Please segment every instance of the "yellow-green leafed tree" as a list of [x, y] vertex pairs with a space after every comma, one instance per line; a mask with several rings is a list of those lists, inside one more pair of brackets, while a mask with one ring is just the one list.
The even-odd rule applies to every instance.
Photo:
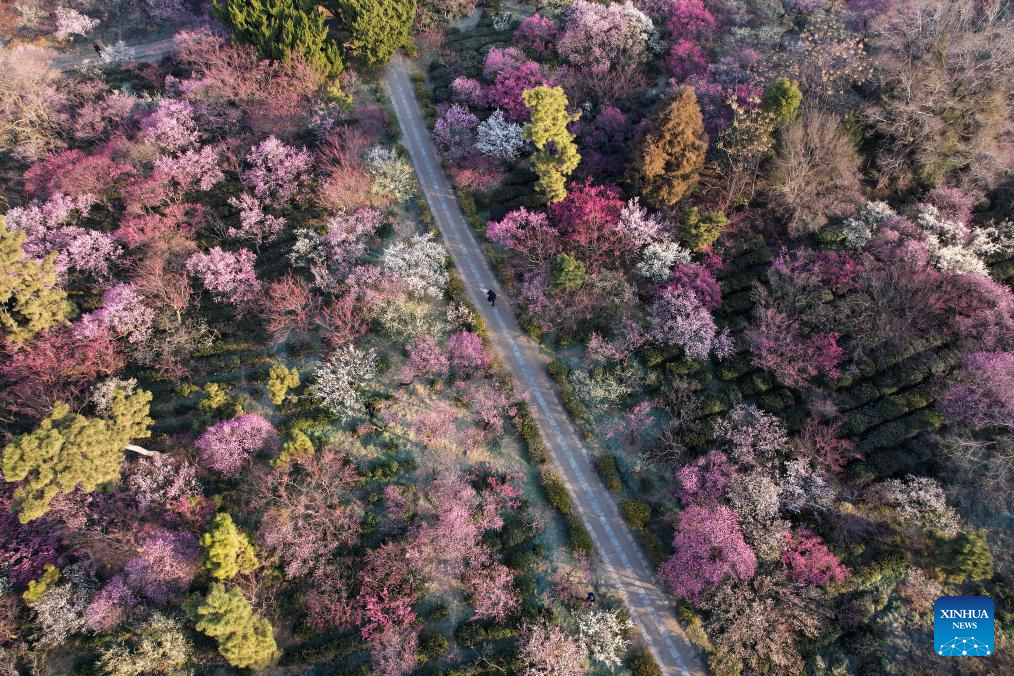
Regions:
[[220, 513], [214, 519], [209, 530], [203, 534], [202, 542], [205, 549], [205, 566], [213, 577], [220, 580], [231, 579], [241, 572], [248, 573], [256, 569], [259, 564], [253, 548], [246, 535], [239, 531], [228, 513]]
[[567, 124], [580, 118], [580, 113], [571, 114], [567, 112], [568, 100], [561, 87], [539, 86], [522, 92], [524, 104], [531, 112], [530, 122], [525, 126], [525, 135], [537, 147], [533, 159], [533, 168], [538, 177], [537, 188], [551, 204], [566, 198], [566, 179], [579, 165], [581, 157], [574, 142], [575, 136], [567, 130]]
[[300, 375], [296, 368], [289, 369], [283, 364], [275, 364], [270, 369], [267, 387], [272, 401], [276, 406], [281, 405], [288, 390], [299, 386], [300, 382]]
[[52, 499], [60, 493], [67, 493], [79, 488], [85, 492], [91, 492], [101, 485], [118, 480], [125, 451], [129, 449], [147, 455], [155, 453], [131, 444], [131, 440], [149, 437], [152, 420], [148, 417], [151, 394], [142, 390], [128, 396], [122, 392], [116, 393], [110, 418], [88, 417], [72, 412], [67, 404], [57, 403], [49, 416], [42, 421], [36, 430], [17, 437], [2, 450], [2, 467], [4, 478], [9, 482], [24, 481], [13, 493], [18, 505], [20, 522], [26, 523], [45, 514]]
[[0, 276], [0, 330], [8, 341], [15, 345], [26, 341], [36, 334], [66, 320], [71, 313], [71, 306], [64, 291], [59, 287], [54, 262], [55, 255], [50, 255], [41, 263], [28, 259], [23, 248], [25, 234], [8, 229], [4, 218], [0, 215], [0, 268], [3, 272]]
[[232, 666], [239, 668], [261, 669], [269, 665], [279, 654], [270, 623], [265, 619], [256, 615], [247, 600], [238, 589], [227, 587], [223, 582], [214, 582], [210, 586], [207, 596], [202, 599], [198, 597], [189, 602], [186, 609], [196, 621], [196, 629], [217, 641], [219, 651]]
[[640, 193], [657, 208], [669, 208], [681, 201], [697, 184], [699, 171], [703, 165], [708, 145], [708, 137], [704, 129], [701, 111], [694, 92], [690, 87], [681, 86], [673, 98], [652, 116], [639, 149], [635, 152], [628, 170], [629, 179], [636, 191]]

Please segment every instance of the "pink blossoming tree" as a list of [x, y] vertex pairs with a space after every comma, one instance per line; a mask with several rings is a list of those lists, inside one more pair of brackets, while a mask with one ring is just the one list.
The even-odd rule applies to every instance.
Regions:
[[236, 477], [253, 455], [263, 450], [276, 451], [279, 444], [279, 435], [269, 421], [259, 414], [251, 413], [237, 416], [231, 419], [216, 423], [204, 431], [195, 443], [202, 462], [208, 467], [228, 477]]
[[786, 546], [781, 555], [782, 562], [790, 579], [820, 586], [843, 582], [847, 575], [847, 570], [838, 559], [823, 543], [822, 539], [807, 529], [803, 528], [788, 534]]
[[215, 300], [239, 306], [245, 306], [254, 299], [260, 288], [260, 283], [256, 278], [254, 270], [255, 254], [247, 249], [240, 249], [235, 252], [228, 252], [216, 246], [206, 252], [197, 252], [191, 255], [186, 264], [187, 271], [199, 279]]
[[745, 581], [753, 577], [757, 564], [755, 554], [745, 542], [738, 522], [732, 510], [725, 506], [707, 507], [692, 505], [681, 514], [673, 543], [675, 552], [661, 567], [659, 573], [662, 579], [673, 588], [677, 595], [688, 600], [699, 601], [704, 591], [732, 577]]

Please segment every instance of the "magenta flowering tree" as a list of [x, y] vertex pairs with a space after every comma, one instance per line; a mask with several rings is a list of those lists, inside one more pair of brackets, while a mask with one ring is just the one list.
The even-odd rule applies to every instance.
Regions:
[[5, 482], [0, 487], [0, 567], [11, 582], [17, 585], [25, 585], [29, 580], [36, 579], [44, 572], [46, 565], [60, 566], [64, 561], [59, 548], [60, 527], [50, 518], [46, 516], [22, 525], [12, 504], [13, 485]]
[[722, 303], [722, 297], [720, 285], [710, 270], [702, 264], [694, 263], [677, 263], [672, 270], [671, 275], [672, 279], [671, 286], [675, 288], [685, 289], [693, 292], [703, 307], [710, 311], [718, 310]]
[[475, 572], [466, 581], [470, 591], [471, 602], [475, 610], [473, 619], [492, 619], [501, 623], [519, 609], [519, 598], [514, 585], [514, 573], [504, 565], [499, 563], [495, 563]]
[[485, 96], [482, 84], [475, 79], [462, 76], [458, 76], [451, 83], [451, 92], [453, 101], [459, 104], [480, 108], [485, 105]]
[[673, 44], [664, 60], [664, 65], [669, 69], [676, 80], [682, 82], [693, 76], [703, 74], [707, 69], [707, 61], [704, 49], [696, 42], [690, 40], [682, 39]]
[[254, 270], [255, 254], [247, 249], [240, 249], [235, 252], [228, 252], [216, 246], [206, 252], [196, 252], [189, 257], [186, 264], [187, 271], [198, 278], [215, 300], [239, 306], [245, 306], [254, 300], [260, 288], [260, 283], [256, 278]]
[[716, 421], [713, 426], [713, 433], [716, 441], [725, 448], [738, 463], [748, 466], [771, 463], [784, 453], [788, 446], [788, 437], [784, 426], [776, 416], [762, 410], [751, 404], [738, 404], [724, 417]]
[[220, 167], [222, 147], [218, 145], [209, 145], [196, 149], [189, 149], [173, 155], [160, 155], [154, 162], [152, 178], [160, 184], [172, 186], [171, 193], [181, 196], [194, 191], [206, 191], [223, 181], [225, 177]]
[[530, 211], [523, 207], [508, 212], [500, 221], [492, 221], [487, 224], [486, 234], [489, 239], [504, 246], [518, 254], [526, 257], [531, 267], [538, 268], [548, 264], [562, 249], [560, 234], [558, 230], [550, 224], [547, 215], [540, 211]]
[[838, 334], [833, 332], [814, 332], [804, 337], [802, 329], [786, 315], [775, 308], [759, 306], [756, 311], [757, 319], [755, 326], [744, 332], [750, 348], [754, 364], [772, 372], [779, 381], [789, 387], [803, 387], [821, 375], [833, 379], [840, 376], [839, 366], [845, 351], [837, 344]]
[[501, 388], [488, 381], [484, 380], [469, 385], [466, 390], [466, 397], [477, 418], [484, 424], [496, 435], [501, 435], [504, 430], [504, 419], [509, 416], [513, 417], [515, 410], [512, 405], [515, 399], [512, 392]]
[[614, 106], [604, 106], [594, 118], [587, 122], [580, 120], [572, 124], [571, 128], [577, 136], [581, 155], [581, 170], [591, 176], [618, 176], [622, 174], [626, 166], [629, 155], [629, 147], [634, 135], [634, 130], [626, 114]]
[[670, 286], [660, 292], [650, 308], [650, 338], [660, 344], [679, 346], [684, 350], [688, 359], [705, 359], [713, 352], [720, 358], [728, 355], [732, 349], [731, 339], [726, 332], [719, 333], [711, 314], [692, 290]]
[[529, 61], [522, 51], [516, 47], [510, 46], [502, 48], [493, 46], [487, 53], [484, 62], [483, 77], [487, 80], [494, 80], [497, 73], [506, 68], [516, 68]]
[[451, 160], [459, 160], [473, 152], [479, 120], [468, 108], [459, 104], [453, 104], [434, 122], [433, 137], [439, 149]]
[[311, 177], [312, 154], [304, 148], [299, 150], [286, 144], [272, 134], [250, 150], [246, 157], [246, 161], [251, 167], [242, 174], [243, 183], [253, 190], [256, 197], [268, 206], [280, 209], [288, 206], [291, 201], [301, 195]]
[[360, 607], [359, 612], [360, 635], [363, 640], [369, 640], [375, 636], [384, 634], [396, 628], [405, 628], [414, 621], [416, 616], [411, 608], [412, 598], [407, 596], [393, 594], [385, 587], [374, 593], [362, 591], [357, 600]]
[[630, 2], [601, 4], [584, 0], [574, 0], [565, 13], [564, 25], [556, 44], [559, 54], [575, 66], [586, 68], [597, 74], [604, 74], [618, 65], [638, 64], [648, 56], [648, 41], [654, 29], [653, 22]]
[[448, 340], [448, 352], [451, 368], [457, 373], [466, 377], [473, 377], [482, 374], [490, 364], [490, 356], [483, 346], [480, 336], [470, 331], [461, 331], [450, 336]]
[[82, 338], [89, 339], [102, 335], [118, 338], [126, 338], [129, 343], [136, 344], [145, 341], [150, 335], [156, 311], [147, 306], [144, 299], [133, 284], [119, 284], [107, 290], [103, 295], [101, 308], [86, 314], [75, 325], [75, 329]]
[[928, 195], [928, 203], [937, 208], [942, 218], [951, 221], [967, 225], [971, 222], [972, 212], [975, 205], [975, 200], [959, 188], [943, 187], [935, 187]]
[[720, 451], [712, 451], [707, 454], [684, 466], [678, 470], [676, 476], [679, 487], [678, 493], [680, 501], [685, 505], [713, 506], [724, 499], [726, 488], [735, 475], [735, 468], [726, 455]]
[[537, 12], [521, 21], [514, 33], [514, 40], [521, 48], [530, 50], [538, 56], [546, 55], [554, 46], [557, 36], [556, 24], [551, 19], [542, 16]]
[[180, 600], [199, 570], [200, 564], [200, 546], [194, 533], [159, 529], [145, 539], [137, 556], [126, 563], [124, 570], [130, 587], [156, 603], [163, 604]]
[[141, 136], [148, 142], [165, 151], [172, 153], [192, 148], [200, 142], [201, 135], [193, 115], [193, 107], [189, 101], [176, 99], [162, 99], [156, 105], [153, 111], [140, 122]]
[[116, 575], [100, 590], [94, 595], [85, 612], [85, 622], [92, 631], [99, 633], [113, 630], [125, 622], [138, 604], [138, 600], [128, 586], [121, 575]]
[[821, 538], [805, 528], [801, 528], [794, 533], [787, 534], [787, 544], [781, 555], [781, 559], [786, 569], [787, 576], [792, 580], [819, 586], [826, 586], [832, 583], [840, 583], [844, 581], [848, 572], [838, 559], [824, 544]]
[[284, 229], [286, 222], [284, 218], [268, 214], [259, 200], [246, 192], [237, 197], [231, 195], [228, 199], [228, 203], [240, 212], [239, 227], [228, 227], [227, 234], [231, 237], [241, 240], [253, 242], [257, 246], [278, 236]]
[[404, 376], [411, 380], [418, 376], [431, 377], [437, 378], [446, 376], [449, 370], [450, 362], [447, 354], [431, 336], [422, 336], [414, 340], [407, 346], [408, 356], [405, 367]]
[[530, 110], [525, 106], [522, 96], [524, 91], [540, 86], [553, 84], [543, 76], [539, 63], [528, 61], [518, 66], [505, 67], [497, 73], [495, 82], [486, 89], [483, 97], [486, 104], [502, 110], [506, 119], [511, 122], [521, 123], [528, 122], [530, 115]]
[[618, 261], [632, 252], [633, 242], [619, 226], [620, 218], [625, 204], [619, 197], [619, 190], [616, 186], [592, 185], [591, 180], [571, 185], [564, 199], [551, 205], [551, 214], [563, 237], [578, 250], [581, 258], [592, 271], [605, 267], [615, 267]]
[[949, 388], [937, 402], [937, 407], [958, 425], [973, 428], [1010, 428], [1014, 423], [1014, 352], [976, 352], [965, 357], [958, 374], [959, 383]]
[[695, 602], [700, 601], [703, 592], [730, 578], [737, 578], [744, 581], [752, 578], [756, 570], [757, 560], [754, 553], [744, 540], [740, 526], [733, 511], [726, 506], [708, 507], [693, 505], [686, 508], [681, 515], [673, 541], [674, 553], [659, 569], [660, 578], [672, 587], [678, 596]]
[[267, 419], [256, 413], [240, 415], [228, 420], [218, 422], [205, 430], [198, 439], [195, 444], [202, 462], [208, 467], [228, 477], [235, 477], [251, 458], [255, 454], [264, 450], [271, 452], [277, 451], [279, 444], [278, 433]]
[[703, 0], [669, 0], [665, 12], [665, 23], [670, 36], [674, 41], [707, 39], [714, 33], [717, 23], [716, 18], [705, 6]]
[[87, 193], [75, 196], [56, 193], [45, 202], [33, 201], [26, 206], [11, 208], [5, 215], [8, 228], [25, 233], [24, 251], [32, 260], [43, 261], [51, 252], [56, 254], [55, 266], [62, 276], [72, 269], [92, 275], [99, 279], [107, 279], [111, 273], [110, 269], [123, 252], [111, 235], [82, 227], [74, 224], [78, 219], [86, 217], [95, 201], [95, 196]]

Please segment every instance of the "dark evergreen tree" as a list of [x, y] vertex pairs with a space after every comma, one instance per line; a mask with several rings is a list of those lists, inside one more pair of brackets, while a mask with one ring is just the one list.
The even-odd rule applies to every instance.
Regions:
[[382, 65], [388, 62], [396, 50], [410, 43], [409, 30], [413, 23], [416, 11], [416, 0], [336, 0], [336, 8], [350, 36], [345, 45], [351, 52], [361, 57], [368, 66]]
[[293, 54], [298, 54], [306, 61], [331, 76], [338, 76], [343, 68], [339, 45], [329, 38], [323, 14], [314, 7], [306, 8], [300, 0], [215, 0], [215, 15], [228, 26], [236, 40], [254, 45], [264, 57], [287, 62]]

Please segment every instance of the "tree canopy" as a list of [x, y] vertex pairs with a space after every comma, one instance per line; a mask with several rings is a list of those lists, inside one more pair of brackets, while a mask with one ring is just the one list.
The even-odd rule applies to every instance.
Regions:
[[696, 185], [698, 173], [703, 164], [708, 144], [708, 137], [704, 130], [702, 114], [693, 89], [684, 85], [651, 118], [639, 151], [635, 155], [629, 169], [631, 181], [636, 189], [658, 208], [672, 207], [682, 200]]
[[531, 120], [525, 127], [525, 135], [535, 146], [537, 151], [533, 156], [534, 170], [538, 177], [537, 187], [546, 197], [549, 202], [558, 202], [566, 197], [565, 178], [576, 169], [581, 159], [574, 141], [575, 136], [567, 130], [567, 124], [579, 120], [579, 113], [572, 114], [567, 111], [568, 99], [561, 87], [538, 86], [523, 92], [524, 105], [531, 111]]
[[306, 10], [300, 0], [215, 0], [215, 15], [230, 28], [235, 39], [252, 44], [264, 57], [288, 62], [295, 53], [305, 61], [331, 76], [338, 76], [343, 68], [339, 45], [329, 38], [323, 14], [315, 9]]
[[416, 0], [336, 0], [336, 8], [349, 34], [349, 38], [345, 45], [353, 53], [361, 57], [368, 66], [378, 66], [388, 62], [396, 50], [410, 43], [409, 31], [415, 18]]
[[58, 403], [34, 432], [18, 436], [3, 449], [2, 466], [4, 477], [8, 482], [25, 481], [14, 492], [19, 508], [21, 522], [26, 523], [45, 514], [52, 499], [60, 493], [68, 493], [78, 488], [89, 493], [103, 484], [118, 480], [124, 453], [132, 440], [150, 436], [149, 426], [154, 422], [148, 417], [151, 393], [140, 390], [130, 395], [117, 391], [111, 407], [111, 418], [89, 417], [73, 412], [66, 403]]
[[9, 342], [16, 344], [24, 342], [37, 333], [67, 319], [71, 309], [66, 294], [57, 283], [57, 271], [54, 263], [55, 255], [51, 254], [41, 263], [27, 258], [23, 249], [25, 234], [9, 229], [3, 216], [0, 216], [0, 266], [5, 272], [0, 278], [0, 328]]

